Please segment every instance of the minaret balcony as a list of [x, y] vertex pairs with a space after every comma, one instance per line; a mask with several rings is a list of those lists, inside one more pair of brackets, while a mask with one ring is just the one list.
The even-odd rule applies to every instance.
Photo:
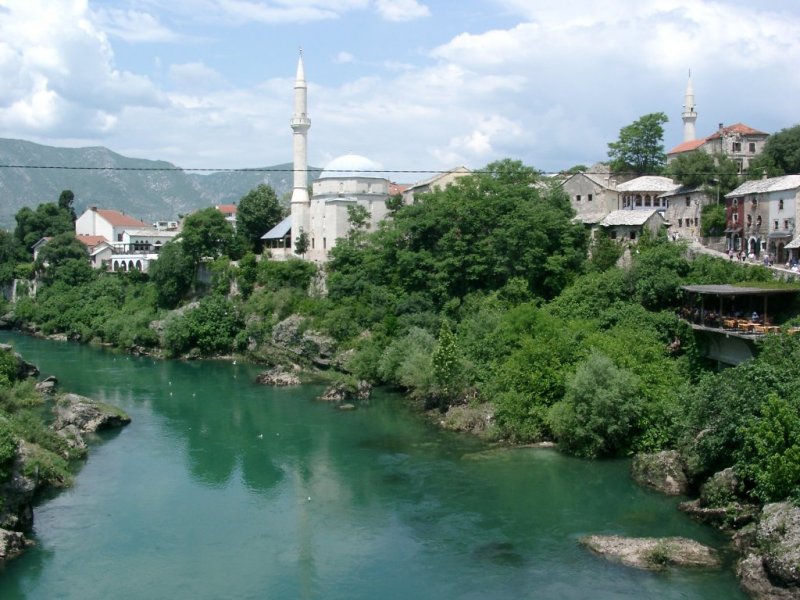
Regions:
[[309, 117], [293, 117], [290, 121], [290, 126], [295, 129], [309, 128], [311, 124]]

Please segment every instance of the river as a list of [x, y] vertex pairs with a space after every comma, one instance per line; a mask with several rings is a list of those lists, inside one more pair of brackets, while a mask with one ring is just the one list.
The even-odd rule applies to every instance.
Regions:
[[380, 392], [350, 413], [314, 400], [321, 390], [318, 386], [276, 389], [254, 385], [257, 366], [214, 361], [182, 362], [133, 357], [70, 343], [45, 341], [1, 331], [0, 341], [11, 343], [45, 375], [56, 375], [61, 388], [115, 404], [132, 415], [132, 424], [94, 444], [72, 487], [35, 508], [35, 547], [0, 571], [0, 599], [33, 599], [347, 599], [584, 599], [654, 598], [711, 600], [744, 598], [733, 575], [730, 555], [722, 572], [688, 571], [642, 572], [606, 562], [577, 545], [579, 537], [594, 533], [646, 536], [681, 535], [724, 548], [723, 536], [688, 519], [675, 509], [677, 501], [635, 486], [628, 477], [628, 460], [592, 462], [565, 457], [552, 450], [519, 449], [489, 452], [473, 438], [440, 431], [409, 411], [401, 396]]

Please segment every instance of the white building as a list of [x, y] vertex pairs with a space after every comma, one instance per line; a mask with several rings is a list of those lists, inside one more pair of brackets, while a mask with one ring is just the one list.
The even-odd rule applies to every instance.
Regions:
[[153, 229], [148, 224], [116, 210], [102, 209], [92, 207], [84, 212], [75, 222], [76, 236], [101, 236], [112, 244], [123, 241], [123, 232], [127, 229]]
[[681, 187], [668, 177], [654, 176], [641, 176], [616, 186], [619, 194], [621, 209], [626, 210], [648, 210], [655, 209], [665, 212], [667, 207], [667, 201], [664, 195]]

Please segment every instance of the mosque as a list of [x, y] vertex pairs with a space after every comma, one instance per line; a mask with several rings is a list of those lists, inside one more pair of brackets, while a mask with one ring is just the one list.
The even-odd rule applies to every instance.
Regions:
[[376, 230], [378, 223], [388, 215], [386, 201], [389, 197], [391, 182], [382, 175], [380, 165], [363, 156], [349, 154], [335, 158], [325, 167], [318, 180], [313, 183], [311, 197], [308, 191], [308, 164], [307, 160], [308, 134], [311, 125], [307, 110], [307, 90], [302, 51], [298, 63], [294, 91], [294, 114], [290, 122], [293, 133], [293, 163], [294, 173], [290, 215], [263, 236], [264, 244], [275, 260], [284, 260], [296, 255], [293, 247], [302, 236], [307, 240], [306, 251], [299, 257], [319, 263], [327, 261], [329, 251], [336, 245], [336, 240], [347, 235], [350, 228], [347, 208], [358, 206], [365, 208], [368, 216], [367, 225], [369, 230]]

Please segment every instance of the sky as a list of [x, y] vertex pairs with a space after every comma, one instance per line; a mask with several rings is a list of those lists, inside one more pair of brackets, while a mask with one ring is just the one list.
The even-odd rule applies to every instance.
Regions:
[[[608, 143], [617, 139], [620, 128], [648, 113], [662, 111], [669, 116], [664, 139], [667, 150], [682, 141], [681, 111], [690, 68], [696, 96], [698, 136], [713, 134], [719, 125], [740, 122], [769, 133], [800, 123], [800, 3], [795, 0], [321, 0], [0, 0], [0, 136], [65, 147], [104, 146], [126, 156], [165, 160], [187, 169], [252, 168], [290, 162], [292, 153], [293, 86], [299, 48], [303, 47], [310, 117], [309, 164], [322, 167], [336, 157], [350, 152], [366, 156], [386, 170], [442, 170], [464, 165], [475, 169], [508, 157], [549, 173], [606, 159]], [[396, 182], [422, 178], [398, 173]]]

